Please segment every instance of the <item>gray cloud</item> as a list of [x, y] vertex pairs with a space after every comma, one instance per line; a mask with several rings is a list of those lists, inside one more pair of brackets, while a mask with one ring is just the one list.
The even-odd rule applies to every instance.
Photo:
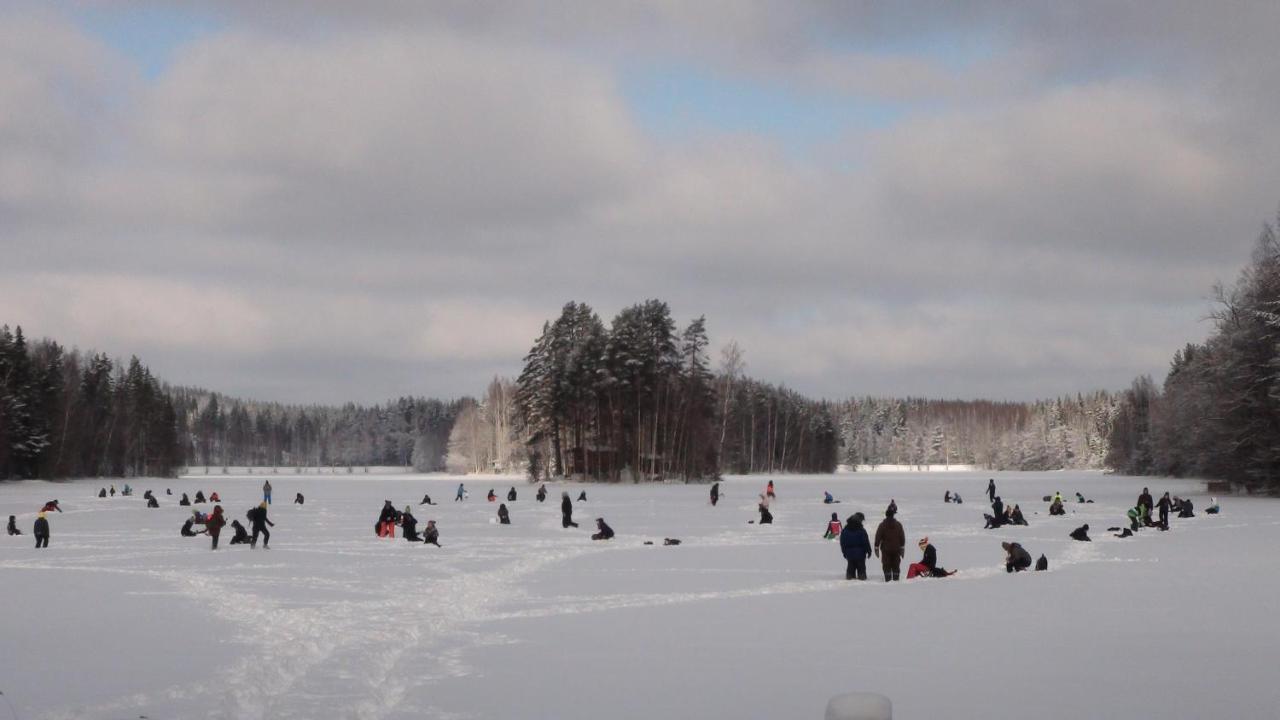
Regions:
[[[181, 49], [171, 67], [154, 81], [63, 17], [29, 9], [0, 16], [0, 107], [18, 109], [0, 116], [0, 319], [79, 345], [141, 355], [169, 380], [282, 400], [373, 400], [410, 392], [451, 396], [478, 392], [493, 373], [511, 374], [544, 320], [569, 298], [587, 301], [607, 316], [634, 300], [665, 297], [682, 317], [706, 313], [715, 339], [743, 342], [753, 374], [826, 396], [874, 392], [1022, 398], [1124, 384], [1136, 372], [1160, 373], [1173, 349], [1201, 335], [1209, 285], [1232, 276], [1275, 201], [1280, 162], [1266, 99], [1252, 96], [1280, 65], [1254, 27], [1273, 11], [1243, 6], [1206, 20], [1199, 5], [1166, 6], [1165, 34], [1149, 39], [1130, 11], [1062, 12], [1047, 6], [920, 14], [876, 5], [585, 4], [561, 17], [521, 4], [371, 3], [367, 4], [217, 5], [229, 27]], [[619, 83], [623, 66], [665, 61], [702, 64], [751, 82], [905, 102], [906, 116], [879, 130], [851, 129], [798, 156], [769, 135], [703, 132], [691, 139], [667, 140], [647, 132]], [[963, 32], [983, 39], [975, 57], [945, 48]]]

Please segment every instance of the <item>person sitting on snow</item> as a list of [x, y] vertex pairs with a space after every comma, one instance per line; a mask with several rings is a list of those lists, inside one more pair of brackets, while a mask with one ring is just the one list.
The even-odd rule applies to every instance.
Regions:
[[507, 494], [507, 502], [515, 502], [517, 498], [517, 493], [515, 488], [511, 487]]
[[508, 510], [505, 503], [501, 503], [498, 509], [498, 518], [499, 524], [507, 525], [511, 524]]
[[1060, 494], [1055, 496], [1050, 505], [1049, 510], [1049, 514], [1052, 516], [1066, 515], [1065, 510]]
[[219, 503], [220, 499], [219, 495], [216, 491], [212, 492], [208, 500], [213, 503]]
[[206, 499], [202, 491], [203, 490], [197, 490], [194, 500], [194, 504], [201, 504], [206, 502]]
[[842, 531], [842, 527], [838, 517], [837, 513], [833, 512], [827, 526], [823, 537], [828, 540], [838, 537]]
[[773, 518], [768, 506], [768, 498], [766, 494], [763, 493], [759, 495], [758, 510], [760, 515], [759, 524], [772, 524]]
[[423, 498], [419, 505], [433, 505], [435, 504], [430, 498], [429, 494], [424, 493]]
[[98, 494], [98, 498], [106, 498], [107, 496], [107, 492], [105, 487], [101, 488], [99, 493]]
[[1028, 524], [1018, 504], [1015, 504], [1010, 512], [1010, 523], [1016, 525], [1027, 526]]
[[497, 497], [494, 489], [492, 487], [487, 494], [487, 501], [492, 502], [496, 501]]
[[1091, 540], [1088, 535], [1089, 525], [1085, 524], [1070, 533], [1070, 537], [1074, 540], [1078, 541], [1091, 542]]
[[536, 500], [541, 503], [545, 501], [547, 494], [546, 488], [545, 484], [541, 484], [538, 489], [536, 495]]
[[424, 544], [429, 544], [441, 547], [438, 541], [439, 537], [439, 532], [434, 520], [428, 520], [426, 527], [423, 534], [423, 540]]
[[157, 499], [152, 495], [147, 496], [147, 508], [159, 508], [159, 504]]
[[587, 502], [587, 496], [584, 488], [580, 493], [577, 499], [577, 502]]
[[1220, 513], [1220, 506], [1218, 502], [1216, 497], [1211, 497], [1211, 503], [1205, 510], [1205, 514], [1213, 514], [1215, 515]]
[[908, 567], [908, 580], [917, 576], [928, 577], [945, 577], [955, 574], [956, 571], [949, 571], [938, 566], [936, 550], [927, 537], [918, 540], [918, 546], [923, 554], [921, 561]]
[[1192, 501], [1188, 498], [1183, 500], [1182, 506], [1178, 514], [1178, 518], [1190, 518], [1194, 517]]
[[7, 534], [10, 536], [20, 535], [22, 534], [16, 525], [16, 516], [10, 515], [8, 519]]
[[832, 495], [829, 491], [824, 491], [824, 497], [823, 504], [832, 504], [836, 502]]
[[198, 532], [193, 530], [193, 526], [199, 521], [198, 516], [194, 515], [185, 521], [181, 529], [181, 535], [184, 537], [193, 537], [204, 533], [204, 530]]
[[1018, 543], [1003, 542], [1002, 546], [1006, 553], [1006, 571], [1009, 573], [1019, 572], [1029, 569], [1033, 563], [1032, 556]]
[[178, 504], [181, 506], [190, 506], [191, 502], [186, 493], [184, 491]]
[[597, 532], [591, 536], [591, 540], [609, 540], [613, 538], [615, 534], [612, 528], [601, 518], [596, 518]]
[[121, 492], [122, 496], [132, 496], [132, 490], [131, 486], [126, 482]]
[[962, 504], [963, 501], [959, 493], [952, 493], [952, 502], [956, 504]]
[[946, 490], [944, 496], [944, 503], [952, 503], [952, 494], [950, 490]]
[[304, 505], [305, 501], [304, 495], [302, 493], [298, 492], [295, 497], [294, 504]]

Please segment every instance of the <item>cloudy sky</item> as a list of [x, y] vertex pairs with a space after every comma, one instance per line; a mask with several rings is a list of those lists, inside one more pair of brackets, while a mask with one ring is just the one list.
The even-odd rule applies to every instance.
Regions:
[[753, 375], [827, 397], [869, 393], [1018, 398], [1123, 386], [1139, 372], [1162, 376], [1173, 349], [1205, 335], [1211, 285], [1232, 279], [1280, 202], [1280, 53], [1275, 49], [1280, 3], [1062, 3], [832, 2], [416, 2], [10, 2], [0, 4], [0, 321], [74, 345], [144, 358], [162, 378], [246, 396], [289, 401], [377, 401], [403, 394], [474, 395], [493, 374], [514, 374], [541, 324], [569, 299], [588, 302], [607, 320], [622, 306], [651, 297], [665, 298], [682, 321], [705, 313], [716, 346], [737, 338]]

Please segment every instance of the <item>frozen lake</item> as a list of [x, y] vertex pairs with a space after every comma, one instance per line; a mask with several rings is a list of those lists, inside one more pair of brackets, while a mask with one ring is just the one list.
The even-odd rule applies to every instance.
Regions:
[[[719, 507], [707, 503], [708, 486], [553, 485], [546, 504], [534, 502], [534, 488], [518, 478], [465, 478], [471, 499], [451, 502], [459, 479], [442, 476], [270, 476], [275, 487], [271, 551], [226, 546], [210, 553], [207, 537], [181, 538], [177, 531], [190, 510], [176, 505], [180, 492], [217, 491], [231, 519], [260, 499], [261, 475], [134, 481], [135, 497], [95, 498], [102, 481], [0, 483], [0, 515], [16, 514], [24, 537], [0, 537], [0, 688], [22, 718], [642, 718], [820, 718], [830, 696], [860, 689], [890, 696], [898, 718], [1274, 718], [1280, 705], [1280, 623], [1276, 622], [1280, 500], [1224, 498], [1220, 516], [1205, 516], [1201, 483], [1080, 473], [857, 474], [814, 477], [776, 476], [775, 525], [748, 525], [767, 477], [728, 478]], [[915, 540], [927, 534], [955, 578], [883, 584], [873, 557], [867, 583], [846, 583], [838, 543], [820, 538], [831, 511], [866, 513], [871, 533], [892, 496], [908, 536], [907, 563], [919, 559]], [[1122, 540], [1109, 536], [1144, 485], [1194, 498], [1198, 517]], [[372, 528], [384, 498], [438, 523], [444, 548], [377, 539]], [[1020, 503], [1031, 526], [983, 530], [986, 479], [993, 476], [1005, 501]], [[1000, 542], [1014, 539], [1051, 562], [1048, 573], [1005, 574]], [[52, 547], [36, 552], [29, 534], [36, 509], [57, 497], [65, 512], [51, 513]], [[482, 497], [493, 486], [502, 497], [513, 484], [519, 493], [509, 527], [491, 523], [497, 508]], [[1042, 496], [1056, 491], [1093, 497], [1094, 505], [1069, 504], [1067, 518], [1049, 518]], [[574, 504], [580, 530], [560, 529], [560, 489], [587, 490], [588, 502]], [[611, 543], [592, 542], [588, 537], [600, 515], [619, 533]], [[1086, 521], [1096, 542], [1075, 544], [1066, 534]], [[961, 492], [964, 505], [943, 504], [945, 489]], [[163, 507], [148, 510], [140, 496], [155, 491]], [[825, 488], [844, 501], [835, 507], [820, 503]], [[424, 491], [441, 505], [419, 508]], [[664, 536], [681, 538], [679, 547], [661, 547]], [[306, 506], [290, 505], [295, 492], [305, 493]]]

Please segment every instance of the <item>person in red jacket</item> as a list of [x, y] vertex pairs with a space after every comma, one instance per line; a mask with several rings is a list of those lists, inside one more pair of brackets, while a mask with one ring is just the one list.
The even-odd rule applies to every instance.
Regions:
[[222, 507], [216, 504], [211, 514], [205, 522], [206, 530], [212, 541], [211, 547], [212, 551], [217, 549], [221, 529], [227, 524], [224, 516]]
[[839, 537], [843, 529], [837, 513], [833, 512], [823, 537], [828, 540]]

